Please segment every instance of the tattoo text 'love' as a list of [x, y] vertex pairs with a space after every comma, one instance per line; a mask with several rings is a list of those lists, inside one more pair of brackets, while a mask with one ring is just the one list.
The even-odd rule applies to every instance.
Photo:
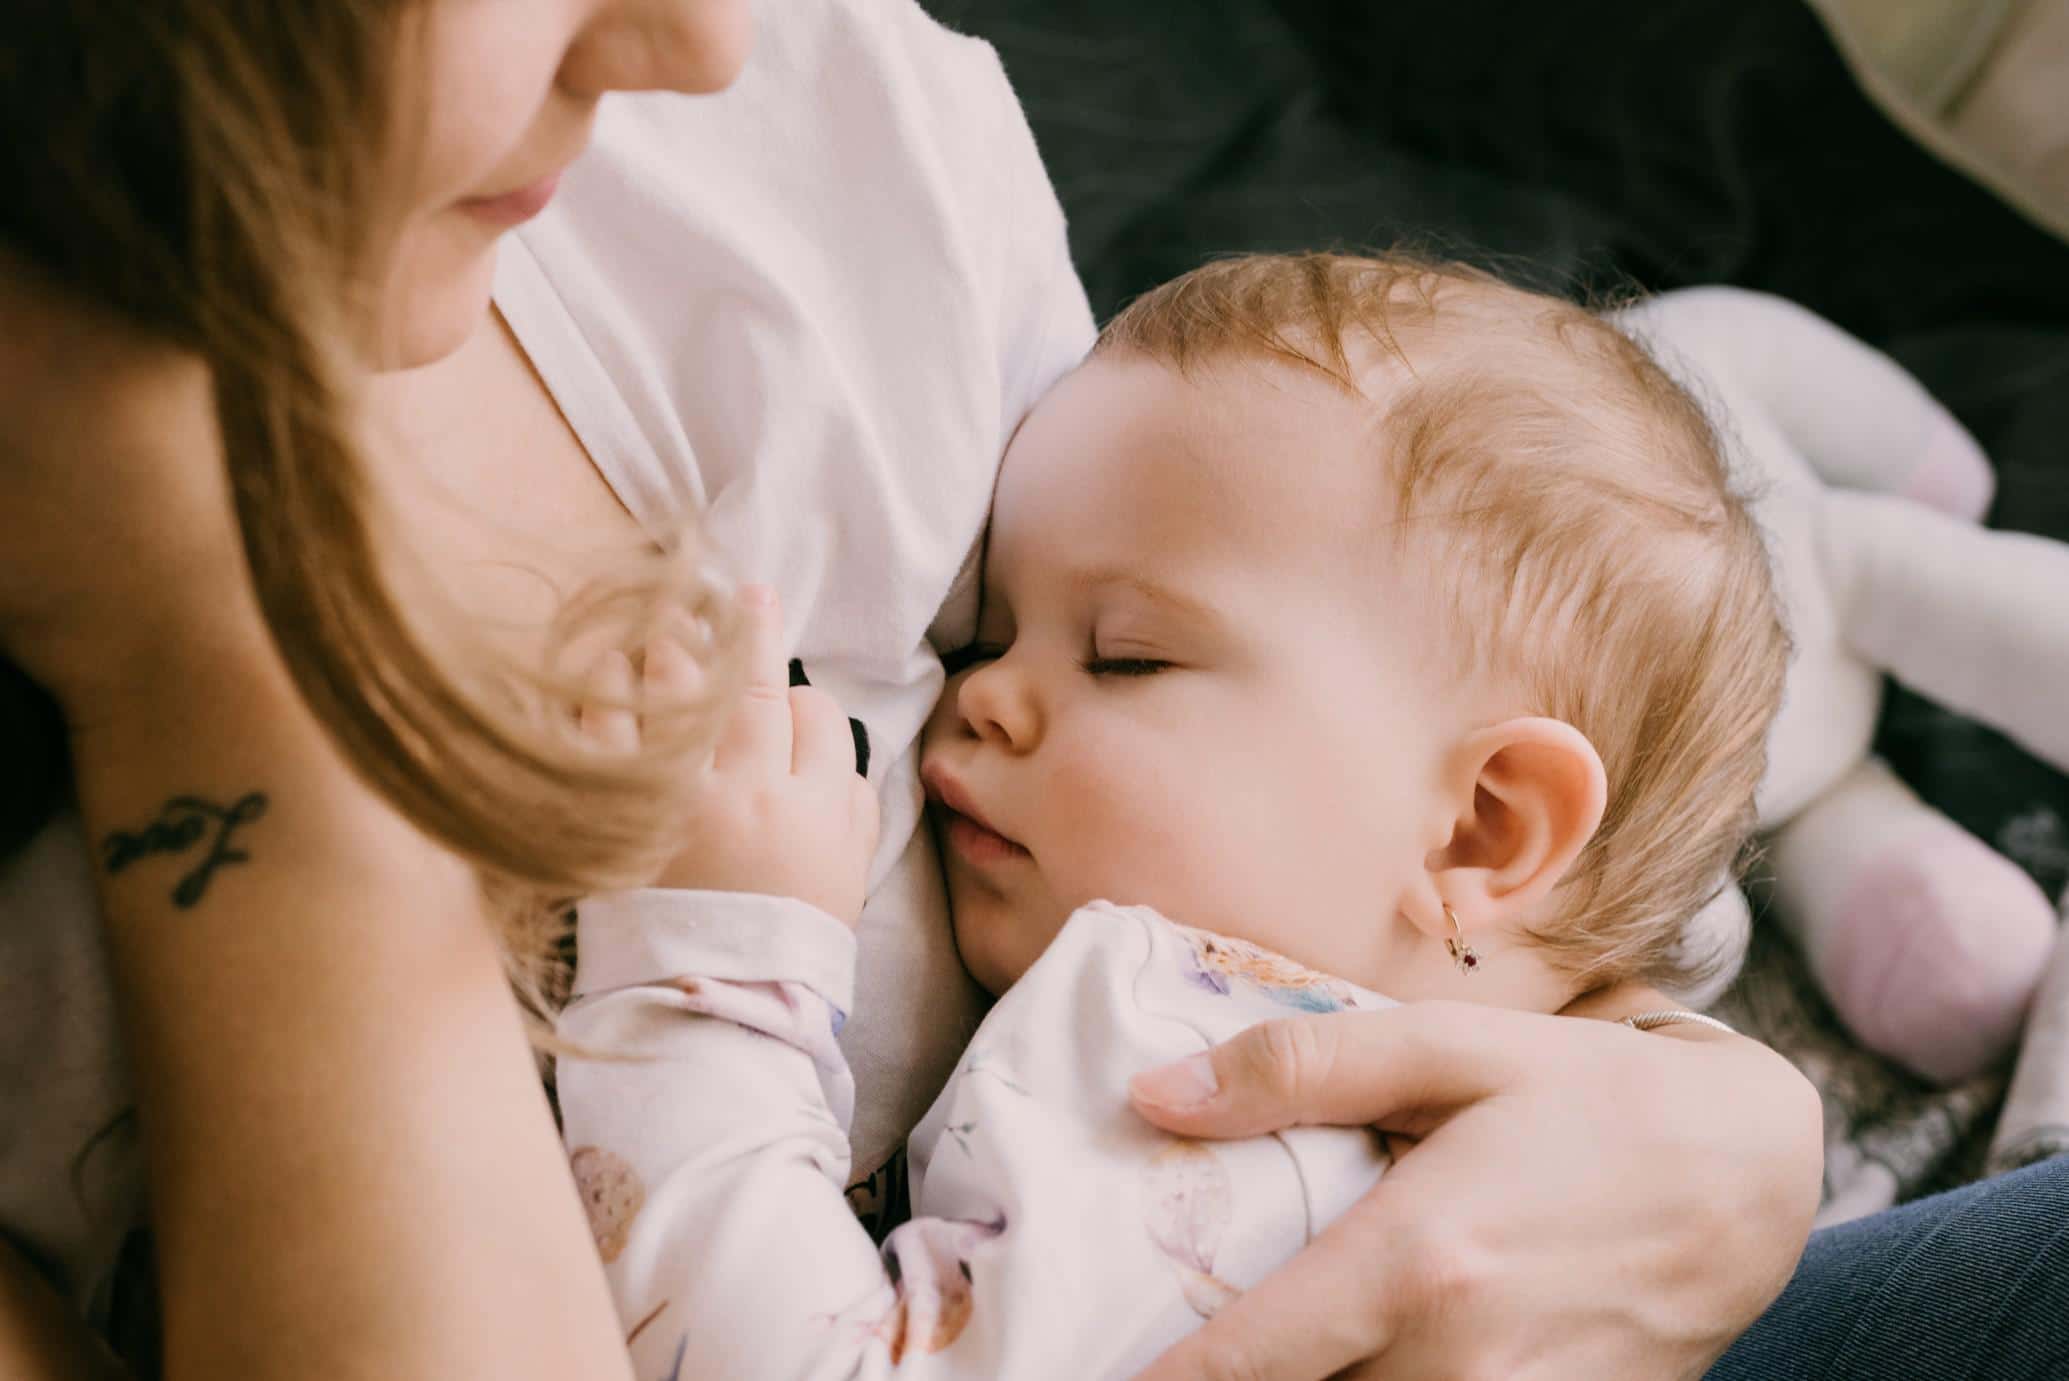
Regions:
[[175, 904], [185, 910], [199, 903], [215, 871], [223, 865], [248, 861], [251, 855], [235, 846], [234, 832], [265, 814], [269, 799], [261, 792], [250, 792], [227, 808], [197, 797], [179, 796], [169, 799], [155, 820], [138, 832], [113, 832], [104, 843], [104, 865], [111, 875], [152, 854], [184, 854], [206, 838], [207, 850], [198, 865], [179, 880], [171, 896]]

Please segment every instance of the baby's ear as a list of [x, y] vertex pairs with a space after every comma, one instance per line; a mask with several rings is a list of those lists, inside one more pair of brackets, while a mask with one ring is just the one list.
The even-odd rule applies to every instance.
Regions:
[[1448, 767], [1453, 824], [1448, 842], [1430, 855], [1426, 863], [1440, 894], [1477, 925], [1506, 929], [1528, 923], [1574, 864], [1599, 825], [1606, 806], [1606, 774], [1598, 753], [1584, 735], [1563, 720], [1525, 716], [1473, 733], [1459, 744]]

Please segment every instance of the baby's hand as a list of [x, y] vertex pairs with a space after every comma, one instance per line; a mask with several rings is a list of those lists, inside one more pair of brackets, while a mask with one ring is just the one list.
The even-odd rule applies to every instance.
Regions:
[[[741, 593], [749, 679], [692, 797], [684, 848], [657, 876], [654, 886], [796, 897], [853, 926], [860, 917], [879, 829], [878, 802], [867, 781], [856, 772], [854, 742], [847, 717], [836, 701], [821, 689], [789, 686], [778, 601], [772, 588], [748, 585]], [[672, 686], [693, 684], [696, 673], [687, 653], [670, 641], [649, 647], [645, 675], [650, 691], [667, 694]], [[582, 708], [582, 731], [615, 747], [636, 747], [638, 730], [629, 710]], [[632, 700], [630, 663], [618, 655], [606, 663], [597, 683], [603, 697], [621, 706]]]

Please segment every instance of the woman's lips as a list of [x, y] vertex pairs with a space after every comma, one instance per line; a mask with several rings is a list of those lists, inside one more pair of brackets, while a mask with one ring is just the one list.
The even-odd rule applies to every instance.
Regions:
[[496, 196], [468, 199], [458, 203], [461, 209], [478, 218], [501, 226], [514, 226], [532, 218], [545, 209], [558, 189], [561, 173], [555, 172], [529, 185]]

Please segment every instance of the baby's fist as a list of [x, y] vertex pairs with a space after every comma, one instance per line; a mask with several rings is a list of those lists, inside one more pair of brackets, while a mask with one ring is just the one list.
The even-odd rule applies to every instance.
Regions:
[[867, 781], [855, 771], [854, 741], [846, 714], [830, 695], [809, 686], [789, 686], [779, 607], [773, 589], [750, 585], [741, 592], [749, 678], [690, 803], [684, 848], [657, 877], [655, 886], [797, 897], [853, 927], [860, 917], [879, 829], [878, 802]]

